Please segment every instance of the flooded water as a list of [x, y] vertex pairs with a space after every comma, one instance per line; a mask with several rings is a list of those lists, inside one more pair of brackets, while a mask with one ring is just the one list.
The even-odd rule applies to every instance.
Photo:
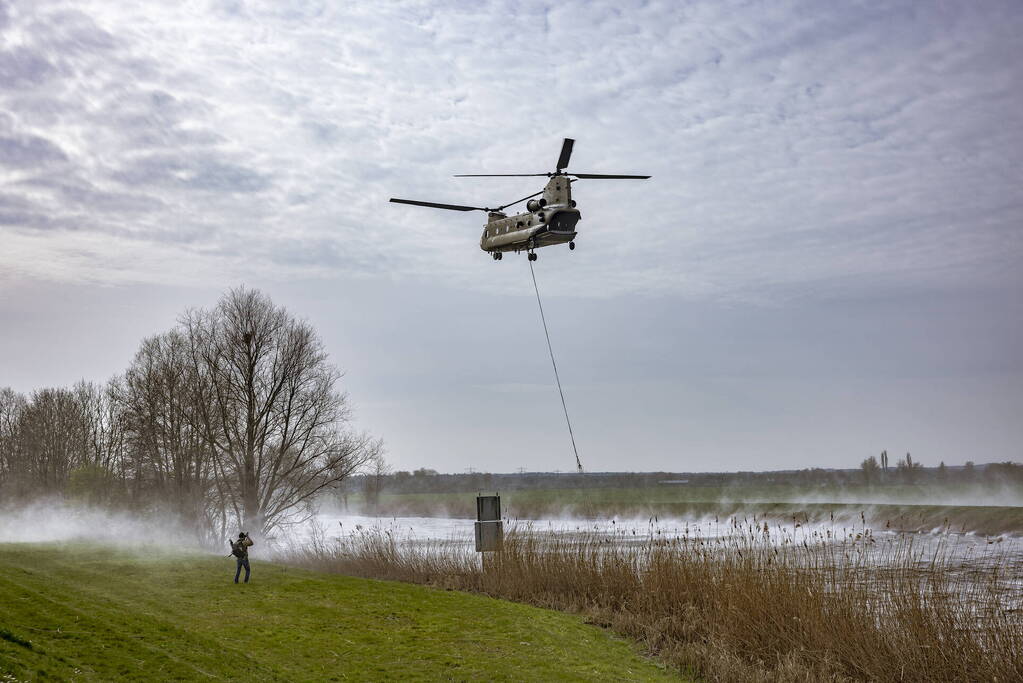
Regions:
[[[667, 519], [649, 518], [504, 520], [505, 534], [526, 533], [536, 537], [539, 551], [572, 552], [573, 544], [586, 553], [633, 554], [638, 563], [646, 562], [651, 552], [692, 553], [753, 553], [749, 557], [780, 559], [787, 566], [834, 572], [850, 581], [879, 586], [887, 585], [884, 576], [905, 576], [906, 569], [914, 572], [926, 590], [953, 591], [980, 609], [988, 609], [993, 602], [1012, 612], [1023, 609], [1023, 540], [1019, 537], [989, 537], [938, 530], [914, 533], [882, 529], [877, 531], [863, 524], [819, 523], [775, 523], [757, 518], [708, 518], [694, 519]], [[382, 541], [400, 553], [407, 550], [410, 557], [428, 557], [471, 561], [475, 558], [474, 519], [441, 517], [379, 517], [344, 514], [322, 514], [289, 539], [292, 545], [312, 544], [346, 554], [377, 546]]]
[[[939, 549], [969, 558], [972, 563], [1007, 562], [1023, 574], [1023, 538], [953, 533], [938, 529], [928, 533], [913, 533], [873, 529], [866, 525], [833, 523], [781, 524], [754, 518], [709, 518], [698, 519], [618, 518], [589, 520], [577, 519], [503, 520], [505, 533], [523, 532], [568, 538], [602, 539], [627, 544], [639, 544], [656, 541], [733, 538], [740, 536], [754, 537], [758, 543], [788, 543], [866, 542], [872, 544], [912, 544], [923, 559]], [[349, 538], [368, 533], [387, 534], [399, 542], [419, 544], [472, 545], [474, 541], [474, 519], [431, 517], [377, 517], [357, 515], [319, 514], [299, 535], [310, 539], [314, 534], [327, 541]]]
[[[864, 570], [915, 567], [924, 582], [937, 570], [961, 591], [973, 593], [976, 588], [997, 584], [1003, 605], [1023, 606], [1023, 539], [1016, 537], [988, 537], [937, 530], [924, 534], [872, 529], [865, 525], [831, 523], [783, 524], [757, 519], [712, 517], [700, 519], [582, 519], [504, 520], [505, 534], [528, 533], [560, 544], [578, 542], [608, 549], [634, 549], [640, 553], [652, 546], [670, 546], [729, 551], [739, 548], [759, 549], [788, 546], [790, 561], [817, 566], [849, 566]], [[400, 548], [413, 548], [419, 552], [474, 556], [474, 519], [431, 517], [378, 517], [355, 515], [321, 514], [292, 541], [300, 544], [315, 539], [328, 544], [358, 543], [360, 537], [382, 535]]]
[[[314, 524], [327, 532], [328, 537], [337, 538], [370, 531], [385, 532], [403, 540], [433, 542], [472, 543], [474, 536], [474, 519], [435, 517], [378, 517], [355, 515], [341, 515], [321, 514], [316, 516]], [[662, 524], [651, 520], [642, 519], [578, 520], [567, 519], [519, 520], [504, 518], [505, 533], [513, 530], [543, 533], [629, 537], [641, 540], [664, 534], [684, 534], [691, 524], [678, 520]]]

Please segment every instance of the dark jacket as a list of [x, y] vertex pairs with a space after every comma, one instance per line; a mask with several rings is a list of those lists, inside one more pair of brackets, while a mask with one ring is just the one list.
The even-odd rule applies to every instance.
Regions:
[[248, 559], [248, 548], [255, 544], [248, 536], [245, 537], [234, 541], [230, 541], [233, 555], [240, 559]]

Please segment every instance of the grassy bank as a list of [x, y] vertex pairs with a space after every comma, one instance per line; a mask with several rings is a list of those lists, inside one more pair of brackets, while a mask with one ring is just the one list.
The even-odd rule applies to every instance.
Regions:
[[826, 529], [789, 536], [775, 528], [751, 525], [734, 527], [724, 538], [660, 538], [641, 544], [608, 537], [526, 533], [509, 535], [502, 553], [493, 556], [484, 570], [472, 553], [447, 544], [428, 545], [399, 541], [392, 534], [371, 532], [306, 549], [293, 558], [294, 562], [327, 570], [459, 588], [583, 614], [641, 642], [672, 665], [716, 681], [821, 681], [868, 680], [931, 681], [1023, 680], [1023, 603], [1019, 590], [1023, 576], [1017, 558], [998, 558], [997, 551], [983, 563], [941, 544], [916, 549], [911, 539], [877, 540], [866, 528], [838, 536]]
[[252, 584], [231, 584], [234, 564], [231, 558], [170, 554], [153, 549], [142, 554], [84, 545], [4, 545], [0, 547], [0, 680], [481, 680], [667, 680], [672, 678], [652, 662], [638, 655], [634, 646], [570, 615], [453, 591], [325, 574], [263, 563], [254, 555]]

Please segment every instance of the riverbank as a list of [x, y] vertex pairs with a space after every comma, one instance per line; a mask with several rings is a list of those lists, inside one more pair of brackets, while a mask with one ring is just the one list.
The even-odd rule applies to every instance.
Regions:
[[233, 558], [171, 552], [155, 547], [129, 550], [91, 544], [0, 544], [0, 680], [191, 680], [215, 678], [229, 680], [679, 680], [639, 653], [634, 644], [584, 622], [580, 617], [460, 592], [320, 573], [261, 561], [253, 552], [251, 584], [233, 585]]
[[632, 534], [636, 529], [513, 531], [507, 535], [502, 552], [490, 554], [482, 563], [468, 543], [404, 533], [402, 527], [357, 526], [354, 530], [336, 529], [294, 549], [290, 562], [326, 571], [454, 588], [577, 613], [641, 643], [679, 671], [692, 672], [709, 681], [846, 681], [875, 680], [930, 681], [1023, 680], [1023, 573], [1011, 544], [987, 543], [948, 534], [911, 535], [818, 525], [781, 528], [762, 521], [732, 521], [708, 534], [692, 527], [673, 533]]

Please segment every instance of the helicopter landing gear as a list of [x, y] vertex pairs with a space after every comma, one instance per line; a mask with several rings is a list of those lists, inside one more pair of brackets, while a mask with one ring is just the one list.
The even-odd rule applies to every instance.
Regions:
[[576, 245], [575, 245], [574, 241], [570, 241], [569, 244], [569, 248], [570, 250], [574, 250]]
[[537, 259], [537, 254], [531, 251], [528, 255], [528, 260], [531, 261], [536, 261]]
[[495, 261], [498, 260], [502, 260], [503, 256], [502, 252], [494, 252], [492, 253], [492, 257]]

